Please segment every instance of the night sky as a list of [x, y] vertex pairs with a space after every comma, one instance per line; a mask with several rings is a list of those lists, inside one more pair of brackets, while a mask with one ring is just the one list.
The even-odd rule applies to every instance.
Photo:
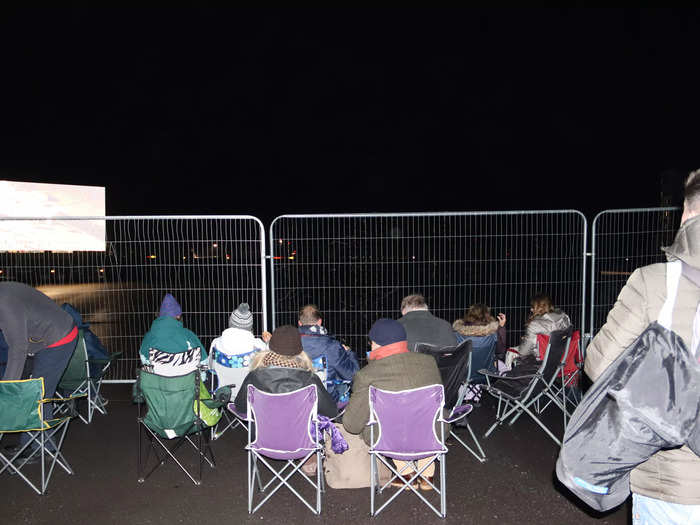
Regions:
[[589, 215], [607, 208], [658, 206], [661, 173], [680, 173], [700, 167], [698, 58], [700, 47], [700, 10], [248, 10], [38, 9], [1, 11], [0, 28], [2, 113], [0, 117], [0, 179], [106, 186], [107, 214], [254, 214], [266, 222], [283, 213], [502, 210], [575, 208]]

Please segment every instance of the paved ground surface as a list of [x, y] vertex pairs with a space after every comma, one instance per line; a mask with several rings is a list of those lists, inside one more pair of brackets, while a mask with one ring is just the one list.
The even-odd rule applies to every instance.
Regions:
[[[46, 495], [38, 496], [15, 476], [0, 474], [0, 493], [3, 501], [0, 513], [0, 524], [69, 524], [284, 523], [381, 523], [385, 524], [430, 523], [518, 524], [527, 523], [572, 524], [629, 524], [630, 502], [607, 515], [596, 515], [587, 511], [555, 481], [554, 468], [557, 455], [557, 446], [529, 419], [522, 418], [511, 428], [501, 428], [482, 442], [489, 460], [481, 465], [457, 444], [450, 444], [447, 464], [448, 514], [445, 520], [438, 518], [413, 495], [403, 493], [394, 504], [376, 518], [369, 517], [369, 489], [335, 490], [329, 488], [323, 498], [322, 515], [314, 516], [287, 491], [277, 493], [269, 503], [251, 517], [247, 512], [245, 434], [239, 430], [227, 433], [213, 444], [218, 467], [204, 471], [202, 486], [196, 487], [173, 465], [165, 465], [143, 484], [137, 483], [136, 463], [138, 438], [135, 407], [130, 400], [130, 385], [107, 385], [104, 392], [110, 400], [108, 416], [97, 415], [89, 427], [74, 419], [69, 429], [64, 452], [76, 472], [72, 477], [60, 470], [55, 473]], [[481, 436], [493, 418], [496, 409], [489, 399], [469, 416], [474, 428]], [[553, 411], [549, 421], [555, 426], [559, 419]], [[13, 442], [7, 437], [2, 444]]]

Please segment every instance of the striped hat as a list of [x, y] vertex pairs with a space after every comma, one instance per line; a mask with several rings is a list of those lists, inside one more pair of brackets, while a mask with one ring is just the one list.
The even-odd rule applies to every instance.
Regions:
[[248, 303], [241, 303], [231, 314], [229, 318], [229, 328], [239, 328], [253, 332], [253, 316], [250, 310]]

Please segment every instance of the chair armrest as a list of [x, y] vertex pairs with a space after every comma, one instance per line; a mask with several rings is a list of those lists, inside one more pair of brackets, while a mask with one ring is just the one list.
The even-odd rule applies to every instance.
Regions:
[[247, 416], [247, 414], [243, 414], [236, 410], [235, 403], [231, 402], [230, 401], [227, 405], [228, 410], [235, 416], [243, 421], [248, 421]]
[[462, 419], [468, 415], [472, 411], [473, 407], [471, 404], [465, 404], [454, 407], [451, 412], [447, 418], [442, 418], [442, 421], [451, 424]]

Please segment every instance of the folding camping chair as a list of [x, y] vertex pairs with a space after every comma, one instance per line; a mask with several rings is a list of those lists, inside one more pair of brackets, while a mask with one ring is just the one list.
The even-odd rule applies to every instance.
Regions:
[[450, 431], [450, 435], [478, 460], [482, 463], [486, 460], [486, 456], [476, 436], [468, 422], [466, 416], [472, 409], [472, 404], [464, 404], [466, 394], [469, 390], [472, 373], [473, 354], [472, 349], [472, 342], [469, 338], [456, 346], [440, 348], [422, 343], [416, 345], [416, 352], [432, 355], [435, 359], [443, 382], [445, 394], [445, 405], [451, 412], [446, 419], [447, 423], [463, 425], [469, 432], [478, 452], [474, 450], [461, 439], [455, 432], [453, 427]]
[[[250, 422], [248, 429], [249, 437], [247, 446], [248, 454], [248, 509], [250, 514], [254, 513], [276, 493], [284, 485], [315, 514], [321, 514], [321, 494], [323, 490], [323, 479], [321, 458], [323, 449], [319, 441], [319, 434], [317, 410], [318, 402], [316, 386], [312, 385], [287, 393], [277, 394], [266, 393], [257, 389], [252, 385], [247, 386], [247, 418]], [[291, 484], [289, 480], [297, 473], [314, 488], [316, 499], [315, 509]], [[301, 466], [315, 453], [318, 465], [315, 483], [301, 470]], [[266, 492], [275, 481], [277, 483], [254, 508], [254, 485], [256, 478], [260, 492]], [[258, 464], [262, 463], [274, 476], [263, 485]], [[284, 462], [279, 470], [275, 469], [269, 460], [280, 460]]]
[[[120, 356], [122, 352], [112, 353], [108, 359], [90, 359], [87, 352], [83, 331], [79, 330], [77, 343], [72, 356], [57, 387], [56, 394], [58, 399], [84, 397], [88, 405], [84, 416], [78, 409], [75, 414], [86, 424], [90, 424], [95, 411], [106, 414], [106, 401], [100, 394], [103, 378], [112, 362]], [[68, 405], [59, 403], [56, 408], [59, 414], [68, 411]]]
[[[209, 357], [209, 368], [211, 372], [212, 390], [224, 386], [228, 386], [231, 392], [230, 399], [234, 400], [249, 371], [250, 362], [252, 358], [257, 351], [254, 350], [244, 354], [230, 355], [223, 353], [214, 347], [211, 351]], [[245, 415], [238, 417], [228, 411], [222, 411], [223, 416], [221, 421], [214, 427], [212, 427], [212, 440], [219, 439], [229, 428], [235, 428], [239, 426], [246, 430]]]
[[[215, 463], [209, 440], [209, 433], [205, 431], [209, 426], [203, 419], [203, 411], [219, 408], [221, 403], [215, 400], [201, 398], [201, 380], [200, 371], [196, 370], [182, 376], [161, 376], [139, 369], [135, 389], [135, 400], [138, 405], [139, 439], [138, 462], [138, 480], [141, 484], [159, 467], [169, 459], [173, 460], [195, 485], [201, 485], [203, 461], [214, 469]], [[192, 474], [174, 454], [187, 442], [198, 453], [198, 474], [196, 478]], [[156, 464], [148, 473], [144, 474], [149, 462], [151, 451], [155, 454]], [[148, 440], [146, 457], [142, 453], [144, 435]], [[147, 409], [145, 415], [141, 411], [145, 403]]]
[[[440, 517], [446, 517], [446, 486], [445, 455], [448, 450], [444, 445], [444, 421], [442, 414], [444, 403], [444, 390], [442, 385], [435, 385], [395, 392], [385, 391], [370, 385], [369, 390], [370, 424], [372, 445], [369, 451], [371, 458], [371, 515], [376, 516], [402, 493], [405, 489], [409, 489]], [[413, 484], [419, 479], [427, 482], [440, 497], [440, 509], [436, 508]], [[379, 508], [375, 509], [375, 495], [382, 493], [394, 480], [398, 480], [403, 484]], [[438, 459], [440, 463], [439, 489], [422, 475], [426, 469]], [[378, 479], [378, 466], [377, 461], [381, 461], [391, 472], [392, 478], [382, 486]], [[398, 470], [388, 458], [408, 462], [402, 469]], [[420, 468], [415, 462], [422, 459], [429, 459]], [[411, 475], [403, 473], [409, 465], [414, 469]], [[435, 426], [436, 421], [440, 424], [440, 435], [436, 435]]]
[[[561, 401], [564, 408], [563, 412], [564, 418], [564, 429], [567, 425], [571, 414], [568, 407], [575, 409], [582, 397], [581, 387], [580, 389], [581, 374], [584, 364], [584, 359], [580, 342], [580, 330], [574, 330], [569, 341], [566, 351], [565, 364], [560, 374], [551, 386], [551, 389]], [[543, 355], [549, 342], [549, 335], [538, 334], [538, 344], [540, 348], [540, 354]], [[543, 412], [552, 402], [548, 400], [544, 405], [536, 404], [536, 407], [539, 413]]]
[[[16, 474], [41, 496], [45, 493], [55, 467], [57, 464], [70, 475], [74, 473], [61, 451], [71, 414], [49, 420], [44, 419], [43, 404], [58, 401], [54, 399], [44, 398], [44, 377], [34, 378], [36, 379], [0, 381], [0, 440], [8, 433], [28, 433], [30, 440], [10, 454], [0, 452], [0, 473], [7, 471], [12, 474]], [[21, 469], [28, 465], [29, 459], [40, 454], [40, 483], [38, 487]], [[61, 402], [73, 401], [69, 397]]]
[[[482, 370], [487, 379], [486, 391], [498, 399], [496, 422], [487, 430], [485, 437], [489, 436], [497, 426], [510, 419], [510, 426], [524, 413], [528, 414], [547, 434], [559, 447], [562, 443], [541, 420], [538, 416], [541, 412], [538, 408], [540, 402], [549, 400], [563, 411], [567, 411], [552, 386], [560, 375], [565, 365], [568, 343], [572, 332], [571, 328], [567, 330], [552, 332], [544, 356], [535, 373], [504, 376]], [[512, 370], [517, 372], [517, 366]]]

